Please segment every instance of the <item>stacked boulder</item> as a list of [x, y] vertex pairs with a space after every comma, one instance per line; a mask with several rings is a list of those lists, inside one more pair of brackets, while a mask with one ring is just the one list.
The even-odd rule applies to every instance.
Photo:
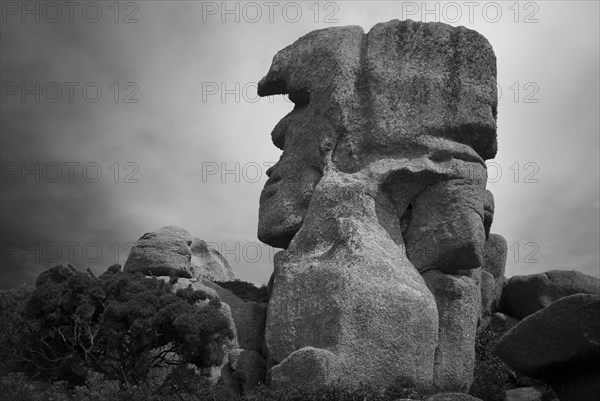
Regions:
[[[278, 388], [304, 388], [337, 383], [349, 389], [361, 383], [385, 389], [399, 378], [422, 387], [434, 387], [441, 391], [467, 391], [473, 380], [476, 329], [481, 315], [481, 273], [494, 208], [492, 195], [485, 190], [487, 175], [484, 161], [496, 155], [496, 58], [489, 42], [474, 30], [444, 24], [394, 20], [376, 25], [367, 33], [357, 26], [328, 28], [311, 32], [277, 53], [266, 76], [258, 83], [259, 96], [288, 94], [296, 107], [273, 128], [272, 143], [283, 150], [282, 158], [272, 167], [260, 200], [258, 236], [262, 242], [285, 249], [276, 256], [265, 334], [271, 365], [269, 372], [270, 384]], [[491, 311], [496, 303], [502, 282], [499, 274], [486, 276], [486, 310]]]
[[133, 246], [123, 268], [125, 272], [134, 273], [138, 271], [149, 276], [173, 276], [185, 278], [206, 279], [216, 281], [227, 281], [235, 279], [233, 270], [227, 261], [213, 246], [198, 238], [193, 236], [186, 230], [177, 226], [167, 226], [152, 232], [144, 234]]
[[555, 270], [544, 273], [511, 277], [504, 290], [503, 311], [514, 320], [496, 346], [496, 353], [506, 364], [519, 373], [544, 381], [552, 387], [561, 401], [572, 400], [596, 400], [600, 398], [600, 280], [576, 271], [560, 271]]
[[236, 335], [234, 339], [225, 345], [224, 357], [221, 364], [203, 372], [212, 383], [223, 382], [237, 392], [250, 390], [257, 384], [265, 381], [265, 368], [264, 331], [267, 303], [246, 302], [231, 292], [214, 283], [235, 280], [233, 270], [227, 261], [214, 246], [192, 235], [186, 230], [177, 226], [167, 226], [153, 232], [145, 234], [133, 245], [123, 270], [130, 273], [140, 272], [148, 276], [154, 276], [165, 281], [173, 283], [173, 291], [190, 287], [194, 290], [200, 290], [220, 299], [224, 314], [229, 317], [231, 328]]
[[[266, 76], [257, 84], [260, 97], [287, 93], [296, 107], [272, 129], [272, 143], [284, 152], [271, 170], [260, 199], [258, 235], [261, 242], [284, 249], [275, 256], [265, 332], [269, 363], [268, 377], [272, 387], [298, 389], [335, 383], [350, 389], [361, 383], [384, 388], [397, 379], [442, 391], [468, 391], [473, 379], [477, 331], [490, 327], [507, 333], [500, 342], [499, 353], [512, 366], [526, 374], [561, 371], [558, 366], [573, 368], [575, 361], [582, 361], [585, 372], [567, 376], [560, 384], [554, 372], [550, 381], [559, 394], [567, 394], [576, 384], [585, 388], [596, 373], [588, 371], [596, 360], [597, 326], [581, 326], [589, 340], [572, 349], [568, 357], [557, 357], [534, 366], [523, 367], [510, 359], [511, 350], [518, 349], [519, 330], [533, 323], [546, 321], [555, 308], [563, 314], [575, 302], [585, 310], [559, 325], [573, 324], [594, 313], [595, 303], [589, 296], [553, 306], [570, 295], [596, 291], [595, 279], [569, 272], [551, 273], [532, 281], [531, 289], [521, 288], [520, 277], [505, 278], [507, 244], [503, 237], [490, 232], [495, 207], [492, 193], [486, 190], [487, 172], [484, 162], [497, 154], [496, 125], [497, 106], [496, 61], [491, 45], [477, 32], [444, 24], [395, 20], [375, 25], [367, 34], [358, 26], [328, 28], [311, 32], [277, 53]], [[521, 346], [536, 349], [527, 342]]]

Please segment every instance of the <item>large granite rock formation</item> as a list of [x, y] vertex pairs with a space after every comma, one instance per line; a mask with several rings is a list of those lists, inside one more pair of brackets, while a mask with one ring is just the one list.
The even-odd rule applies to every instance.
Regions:
[[548, 306], [560, 298], [579, 293], [594, 294], [600, 295], [600, 279], [575, 271], [552, 270], [543, 273], [528, 275], [520, 275], [511, 277], [506, 285], [504, 297], [504, 302], [506, 313], [511, 316], [521, 319], [526, 317]]
[[303, 225], [286, 252], [278, 255], [272, 293], [269, 305], [265, 337], [269, 355], [278, 365], [272, 369], [273, 384], [277, 386], [295, 386], [300, 373], [318, 366], [328, 371], [317, 376], [327, 384], [336, 380], [353, 387], [368, 378], [375, 385], [387, 386], [398, 376], [417, 382], [431, 383], [438, 330], [438, 315], [434, 298], [416, 269], [403, 257], [404, 251], [402, 244], [397, 244], [379, 222], [393, 217], [378, 207], [387, 200], [374, 198], [376, 187], [370, 180], [357, 174], [348, 174], [331, 171], [324, 176], [315, 191]]
[[[260, 197], [258, 236], [264, 243], [287, 249], [277, 254], [265, 332], [267, 348], [275, 366], [270, 370], [271, 384], [280, 387], [299, 387], [337, 382], [352, 388], [361, 382], [385, 387], [400, 377], [419, 385], [463, 390], [471, 381], [476, 323], [481, 309], [479, 282], [468, 272], [484, 264], [484, 247], [494, 207], [485, 188], [487, 176], [484, 161], [496, 154], [496, 110], [497, 104], [495, 56], [489, 43], [481, 35], [463, 27], [455, 28], [445, 24], [394, 20], [374, 26], [366, 35], [358, 26], [330, 28], [311, 32], [277, 54], [266, 77], [259, 82], [259, 95], [289, 94], [296, 107], [276, 125], [272, 133], [273, 143], [284, 151], [278, 163], [266, 173], [270, 176]], [[420, 274], [431, 270], [430, 290]], [[437, 283], [451, 283], [449, 291]]]
[[177, 226], [167, 226], [153, 232], [144, 234], [132, 247], [124, 266], [124, 271], [133, 273], [139, 271], [146, 275], [153, 276], [174, 276], [186, 278], [206, 279], [218, 281], [227, 281], [235, 279], [233, 270], [227, 261], [215, 248], [199, 238], [193, 236], [186, 230]]
[[500, 358], [516, 371], [545, 381], [551, 385], [561, 400], [596, 400], [600, 398], [600, 295], [588, 294], [574, 294], [560, 299], [546, 307], [528, 316], [513, 327], [502, 337], [496, 347], [496, 352]]
[[180, 227], [174, 226], [167, 226], [153, 232], [144, 234], [132, 247], [123, 269], [126, 272], [134, 273], [139, 271], [145, 275], [162, 276], [167, 276], [172, 275], [191, 279], [190, 268], [191, 252], [190, 248], [193, 239], [190, 233], [186, 230]]

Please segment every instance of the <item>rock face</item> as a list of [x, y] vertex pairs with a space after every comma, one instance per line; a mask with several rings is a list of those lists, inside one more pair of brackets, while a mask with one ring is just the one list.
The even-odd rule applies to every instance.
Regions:
[[486, 239], [488, 239], [491, 227], [493, 221], [493, 217], [495, 209], [495, 203], [493, 195], [488, 189], [484, 193], [484, 227], [485, 231]]
[[506, 241], [501, 235], [495, 234], [489, 234], [484, 246], [484, 260], [481, 273], [481, 293], [482, 315], [487, 316], [499, 311], [504, 287], [506, 284], [505, 271], [507, 252], [507, 245]]
[[218, 294], [219, 298], [230, 306], [235, 323], [238, 341], [241, 348], [248, 350], [253, 350], [262, 352], [264, 340], [264, 332], [267, 308], [266, 304], [254, 302], [246, 302], [231, 292], [205, 279], [202, 284], [210, 288]]
[[[397, 375], [415, 381], [431, 382], [433, 375], [433, 357], [437, 343], [438, 315], [434, 298], [417, 271], [407, 260], [402, 258], [403, 250], [378, 222], [377, 204], [364, 180], [352, 175], [333, 172], [323, 178], [315, 191], [305, 222], [287, 251], [275, 260], [276, 267], [272, 296], [270, 301], [265, 335], [270, 357], [277, 363], [281, 363], [287, 373], [306, 371], [304, 364], [317, 354], [315, 362], [332, 370], [323, 377], [354, 387], [367, 376], [382, 386], [389, 385]], [[319, 348], [329, 352], [306, 352], [305, 347]]]
[[505, 297], [504, 301], [507, 314], [514, 317], [521, 319], [534, 313], [548, 306], [555, 301], [563, 297], [579, 293], [596, 294], [600, 294], [600, 279], [575, 271], [552, 270], [547, 272], [533, 275], [514, 276], [509, 279], [505, 291]]
[[[311, 32], [277, 54], [266, 77], [258, 85], [259, 95], [289, 94], [296, 107], [272, 131], [272, 142], [283, 151], [280, 161], [268, 171], [269, 178], [260, 197], [258, 236], [264, 243], [287, 249], [277, 254], [265, 331], [266, 346], [275, 365], [270, 371], [271, 383], [278, 387], [311, 386], [336, 381], [350, 388], [362, 383], [385, 387], [402, 378], [420, 385], [462, 389], [471, 381], [475, 329], [480, 310], [478, 282], [465, 277], [484, 263], [486, 232], [492, 211], [485, 187], [487, 176], [484, 161], [496, 154], [496, 60], [489, 42], [475, 31], [443, 24], [395, 20], [375, 25], [366, 35], [358, 26], [330, 28]], [[431, 270], [431, 291], [420, 274]], [[451, 285], [447, 290], [437, 281]]]
[[131, 249], [127, 260], [124, 266], [124, 271], [132, 273], [139, 271], [146, 275], [163, 276], [173, 275], [178, 277], [191, 278], [190, 269], [191, 252], [190, 248], [193, 239], [190, 233], [186, 230], [176, 226], [167, 226], [153, 232], [144, 234], [134, 245]]
[[473, 381], [473, 374], [475, 362], [475, 339], [479, 314], [480, 296], [480, 288], [474, 280], [465, 276], [453, 276], [435, 270], [424, 273], [423, 277], [429, 288], [435, 297], [439, 316], [439, 339], [435, 354], [434, 381], [435, 386], [445, 390], [468, 391]]
[[519, 322], [500, 339], [495, 351], [500, 358], [516, 371], [545, 381], [552, 386], [561, 400], [588, 400], [600, 398], [600, 295], [584, 294], [576, 294], [562, 298]]
[[191, 273], [193, 277], [200, 279], [205, 279], [213, 281], [231, 281], [236, 279], [232, 268], [227, 261], [218, 251], [213, 245], [207, 243], [198, 237], [195, 237], [191, 246]]
[[126, 272], [134, 273], [139, 271], [148, 276], [175, 276], [184, 278], [211, 279], [225, 281], [234, 280], [233, 269], [218, 251], [199, 238], [195, 238], [186, 230], [177, 226], [167, 226], [153, 232], [144, 234], [133, 246], [123, 269]]

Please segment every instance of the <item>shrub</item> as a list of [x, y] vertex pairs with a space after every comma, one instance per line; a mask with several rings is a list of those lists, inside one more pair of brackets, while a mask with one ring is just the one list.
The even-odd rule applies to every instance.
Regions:
[[33, 288], [28, 286], [22, 286], [12, 290], [0, 292], [0, 376], [6, 375], [9, 372], [23, 370], [25, 367], [21, 355], [23, 351], [22, 344], [22, 338], [24, 333], [28, 331], [27, 327], [29, 323], [25, 315], [25, 309]]
[[242, 397], [242, 401], [387, 401], [396, 400], [402, 398], [408, 398], [421, 399], [432, 393], [427, 389], [421, 389], [410, 383], [404, 380], [398, 379], [393, 385], [386, 389], [377, 388], [369, 385], [359, 384], [356, 388], [349, 390], [338, 384], [329, 385], [306, 391], [304, 390], [298, 392], [274, 390], [265, 386], [259, 386]]
[[2, 400], [21, 401], [70, 401], [67, 390], [67, 383], [61, 382], [48, 383], [32, 381], [23, 372], [12, 372], [0, 377], [0, 392]]
[[84, 372], [91, 371], [102, 375], [109, 381], [124, 383], [128, 388], [149, 378], [149, 374], [157, 369], [188, 363], [204, 368], [219, 364], [223, 357], [222, 345], [234, 337], [227, 318], [220, 310], [220, 301], [205, 293], [188, 289], [172, 294], [170, 285], [160, 280], [112, 270], [97, 278], [87, 273], [73, 271], [68, 275], [62, 266], [59, 274], [45, 273], [45, 280], [39, 280], [28, 301], [26, 309], [31, 325], [24, 339], [24, 359], [39, 378], [64, 380], [80, 385], [89, 379]]
[[476, 397], [490, 401], [503, 400], [507, 384], [515, 382], [516, 376], [515, 372], [496, 356], [493, 350], [503, 333], [488, 328], [484, 328], [477, 333], [475, 347], [476, 357], [474, 373], [474, 381], [471, 387], [470, 394]]

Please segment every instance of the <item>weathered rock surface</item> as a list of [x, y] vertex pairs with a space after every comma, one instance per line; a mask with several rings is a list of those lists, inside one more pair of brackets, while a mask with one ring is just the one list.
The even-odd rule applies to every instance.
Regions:
[[398, 376], [420, 383], [431, 383], [433, 376], [433, 357], [437, 343], [438, 315], [434, 298], [419, 274], [403, 255], [402, 245], [396, 244], [377, 220], [389, 217], [377, 214], [378, 203], [371, 194], [375, 192], [359, 177], [331, 171], [322, 179], [315, 191], [305, 222], [286, 252], [277, 253], [273, 290], [269, 306], [265, 338], [270, 356], [283, 367], [273, 367], [273, 372], [278, 371], [276, 384], [296, 381], [296, 376], [284, 378], [284, 372], [304, 371], [304, 367], [295, 365], [308, 359], [303, 350], [317, 348], [327, 352], [315, 351], [323, 369], [332, 369], [324, 377], [353, 387], [366, 378], [381, 386], [391, 385]]
[[484, 226], [486, 238], [486, 241], [489, 237], [491, 226], [493, 222], [493, 218], [495, 207], [494, 197], [491, 191], [485, 189], [484, 196]]
[[507, 249], [506, 240], [500, 235], [492, 233], [488, 235], [484, 245], [484, 254], [480, 280], [481, 286], [481, 294], [482, 306], [481, 311], [484, 318], [496, 312], [500, 309], [504, 286], [506, 285], [506, 279], [504, 275], [506, 263]]
[[[374, 161], [389, 157], [408, 167], [406, 173], [419, 181], [421, 189], [452, 176], [485, 185], [486, 177], [482, 159], [494, 157], [497, 148], [495, 123], [497, 100], [495, 56], [489, 43], [480, 34], [462, 27], [454, 28], [445, 24], [395, 20], [375, 25], [366, 36], [359, 26], [329, 28], [311, 32], [279, 52], [274, 58], [268, 74], [258, 83], [259, 96], [288, 94], [297, 106], [277, 124], [272, 133], [273, 143], [284, 151], [278, 163], [268, 171], [269, 178], [261, 195], [258, 234], [262, 242], [285, 249], [301, 225], [315, 187], [322, 176], [324, 157], [328, 150], [333, 150], [332, 160], [342, 172], [355, 172]], [[483, 194], [477, 194], [473, 201], [476, 205], [471, 218], [483, 219]], [[466, 231], [480, 241], [480, 233], [465, 222]], [[479, 251], [480, 244], [472, 244]]]
[[506, 285], [504, 302], [506, 314], [520, 319], [530, 315], [548, 306], [555, 301], [563, 297], [579, 293], [594, 294], [600, 294], [600, 279], [575, 271], [553, 270], [544, 273], [511, 277]]
[[226, 260], [216, 249], [197, 237], [195, 238], [186, 230], [177, 226], [167, 226], [150, 233], [146, 233], [134, 244], [124, 265], [124, 271], [132, 273], [139, 272], [149, 276], [174, 276], [186, 278], [207, 279], [226, 281], [234, 279], [233, 270]]
[[485, 240], [485, 234], [483, 224], [483, 194], [481, 186], [474, 185], [470, 182], [461, 180], [454, 180], [430, 186], [422, 191], [412, 204], [412, 220], [409, 226], [405, 237], [408, 257], [419, 271], [434, 267], [445, 272], [454, 273], [460, 269], [472, 269], [480, 267], [483, 263], [483, 247]]
[[338, 363], [336, 355], [330, 351], [324, 349], [311, 347], [304, 347], [294, 352], [281, 362], [270, 370], [269, 375], [270, 382], [273, 387], [286, 389], [294, 391], [301, 391], [305, 389], [317, 388], [321, 386], [325, 386], [333, 383], [336, 377], [334, 373]]
[[523, 319], [503, 336], [498, 343], [495, 350], [498, 356], [514, 370], [532, 377], [541, 379], [550, 384], [562, 400], [566, 400], [565, 395], [574, 392], [581, 394], [594, 394], [596, 400], [600, 395], [598, 381], [598, 366], [600, 366], [600, 295], [586, 294], [575, 294], [561, 299]]
[[216, 292], [221, 300], [230, 306], [236, 329], [238, 342], [241, 348], [248, 350], [255, 350], [263, 353], [265, 323], [266, 319], [267, 305], [255, 302], [246, 302], [230, 291], [219, 286], [211, 281], [203, 280], [202, 284]]
[[180, 227], [174, 226], [167, 226], [150, 233], [144, 234], [134, 245], [131, 249], [127, 260], [124, 266], [124, 271], [129, 273], [140, 272], [146, 275], [153, 276], [168, 276], [172, 275], [191, 279], [190, 268], [191, 252], [190, 248], [193, 239], [190, 233], [186, 230]]
[[504, 278], [508, 249], [506, 241], [502, 235], [491, 233], [488, 237], [484, 245], [484, 262], [482, 266], [483, 269], [491, 274], [496, 280]]
[[[270, 371], [272, 384], [279, 387], [310, 386], [336, 381], [350, 388], [362, 383], [385, 387], [400, 377], [420, 385], [432, 385], [438, 337], [443, 332], [439, 377], [447, 389], [468, 387], [470, 367], [453, 365], [450, 356], [474, 347], [474, 334], [479, 311], [480, 288], [468, 277], [457, 279], [450, 290], [438, 289], [437, 301], [419, 273], [433, 269], [454, 274], [482, 266], [484, 259], [486, 195], [485, 188], [487, 177], [484, 161], [496, 154], [496, 60], [489, 42], [476, 32], [443, 24], [395, 20], [374, 26], [366, 35], [360, 27], [337, 27], [311, 32], [277, 54], [268, 73], [258, 84], [259, 95], [289, 94], [296, 107], [272, 131], [273, 143], [284, 151], [279, 162], [268, 171], [269, 178], [261, 195], [258, 234], [261, 241], [287, 250], [277, 254], [265, 335], [269, 354], [276, 365]], [[438, 329], [442, 323], [451, 331], [460, 322], [466, 326], [453, 333]]]
[[439, 317], [439, 340], [436, 348], [434, 372], [434, 382], [437, 389], [449, 391], [468, 391], [473, 381], [473, 373], [475, 361], [475, 341], [480, 304], [480, 289], [476, 282], [469, 277], [448, 275], [436, 270], [424, 273], [423, 277], [436, 300]]
[[204, 279], [214, 281], [231, 281], [236, 279], [232, 268], [228, 262], [213, 245], [195, 236], [191, 248], [192, 255], [191, 258], [191, 272], [192, 276], [198, 279]]

